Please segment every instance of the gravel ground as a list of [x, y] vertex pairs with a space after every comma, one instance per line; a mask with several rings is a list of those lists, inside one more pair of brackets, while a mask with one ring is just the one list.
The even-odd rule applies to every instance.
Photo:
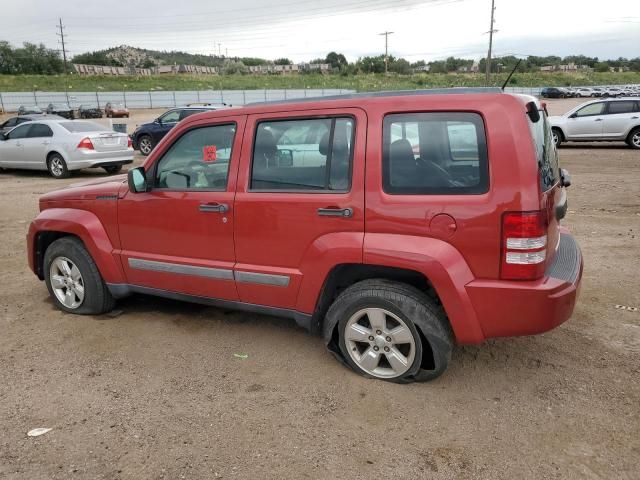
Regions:
[[[635, 479], [640, 478], [640, 312], [617, 309], [616, 305], [640, 307], [638, 268], [640, 220], [640, 153], [621, 145], [572, 145], [561, 149], [561, 164], [572, 173], [569, 214], [564, 224], [572, 229], [583, 249], [585, 264], [583, 291], [571, 321], [541, 336], [494, 340], [481, 345], [456, 348], [449, 371], [432, 383], [403, 386], [361, 378], [337, 363], [324, 348], [321, 339], [307, 335], [290, 321], [140, 296], [119, 302], [121, 314], [87, 318], [65, 314], [54, 308], [44, 285], [27, 269], [24, 238], [30, 220], [37, 214], [37, 196], [66, 184], [103, 176], [101, 171], [82, 171], [69, 180], [57, 181], [42, 173], [12, 171], [0, 173], [0, 332], [0, 479], [35, 479], [358, 478], [509, 479], [518, 478]], [[550, 113], [563, 113], [577, 100], [549, 101]], [[34, 427], [53, 428], [48, 434], [32, 439], [25, 434]], [[155, 117], [154, 112], [134, 112], [132, 123]]]

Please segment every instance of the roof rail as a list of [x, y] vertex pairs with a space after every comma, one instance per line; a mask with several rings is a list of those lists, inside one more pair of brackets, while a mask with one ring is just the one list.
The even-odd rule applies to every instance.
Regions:
[[295, 98], [281, 100], [254, 102], [245, 105], [250, 106], [295, 103], [323, 101], [370, 98], [385, 97], [408, 96], [434, 95], [455, 94], [487, 94], [504, 93], [500, 87], [453, 87], [451, 88], [440, 88], [412, 90], [402, 90], [367, 92], [344, 94], [326, 96]]

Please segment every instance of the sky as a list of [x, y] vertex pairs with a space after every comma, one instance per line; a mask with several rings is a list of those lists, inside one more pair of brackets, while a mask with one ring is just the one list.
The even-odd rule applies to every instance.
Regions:
[[[238, 0], [232, 2], [215, 0], [99, 0], [4, 0], [0, 13], [2, 20], [0, 39], [20, 46], [25, 41], [44, 44], [50, 48], [59, 48], [58, 19], [62, 18], [67, 45], [70, 55], [121, 45], [126, 45], [157, 50], [178, 50], [195, 53], [258, 57], [272, 59], [286, 57], [294, 61], [305, 61], [326, 56], [329, 51], [341, 52], [352, 62], [359, 57], [384, 53], [385, 39], [380, 33], [388, 30], [389, 54], [406, 58], [411, 62], [439, 60], [448, 57], [479, 58], [486, 55], [490, 25], [491, 0]], [[637, 0], [607, 0], [606, 4], [593, 0], [496, 0], [495, 18], [494, 55], [567, 55], [582, 54], [601, 58], [640, 57], [640, 12]]]

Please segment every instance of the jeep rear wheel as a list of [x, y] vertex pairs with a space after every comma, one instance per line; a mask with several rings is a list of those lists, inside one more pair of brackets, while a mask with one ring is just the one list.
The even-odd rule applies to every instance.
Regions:
[[339, 349], [343, 358], [352, 369], [363, 376], [401, 383], [430, 380], [442, 374], [448, 366], [453, 345], [452, 336], [444, 314], [427, 295], [412, 286], [386, 280], [365, 280], [350, 287], [340, 294], [327, 313], [327, 322], [337, 329]]
[[95, 263], [80, 240], [74, 237], [63, 237], [53, 242], [45, 252], [43, 269], [47, 288], [56, 306], [63, 311], [80, 314], [101, 314], [112, 310], [115, 302], [101, 276]]

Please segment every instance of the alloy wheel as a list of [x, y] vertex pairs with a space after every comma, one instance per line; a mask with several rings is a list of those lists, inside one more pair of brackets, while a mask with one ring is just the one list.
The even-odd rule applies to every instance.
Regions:
[[151, 141], [148, 137], [144, 137], [140, 140], [139, 147], [140, 151], [145, 155], [147, 155], [151, 152], [152, 148]]
[[79, 269], [69, 258], [60, 256], [54, 259], [51, 264], [49, 275], [52, 289], [57, 299], [66, 307], [70, 309], [76, 309], [83, 303], [85, 294], [84, 281]]
[[52, 174], [57, 177], [62, 175], [64, 171], [64, 167], [62, 159], [58, 157], [54, 157], [51, 161], [50, 165]]
[[632, 144], [637, 148], [640, 148], [640, 131], [639, 131], [634, 134], [633, 135], [631, 139]]
[[394, 378], [402, 376], [413, 364], [415, 358], [416, 350], [414, 335], [406, 323], [398, 316], [383, 308], [366, 308], [358, 311], [347, 321], [344, 332], [346, 348], [351, 358], [363, 371], [372, 376], [380, 378]]

